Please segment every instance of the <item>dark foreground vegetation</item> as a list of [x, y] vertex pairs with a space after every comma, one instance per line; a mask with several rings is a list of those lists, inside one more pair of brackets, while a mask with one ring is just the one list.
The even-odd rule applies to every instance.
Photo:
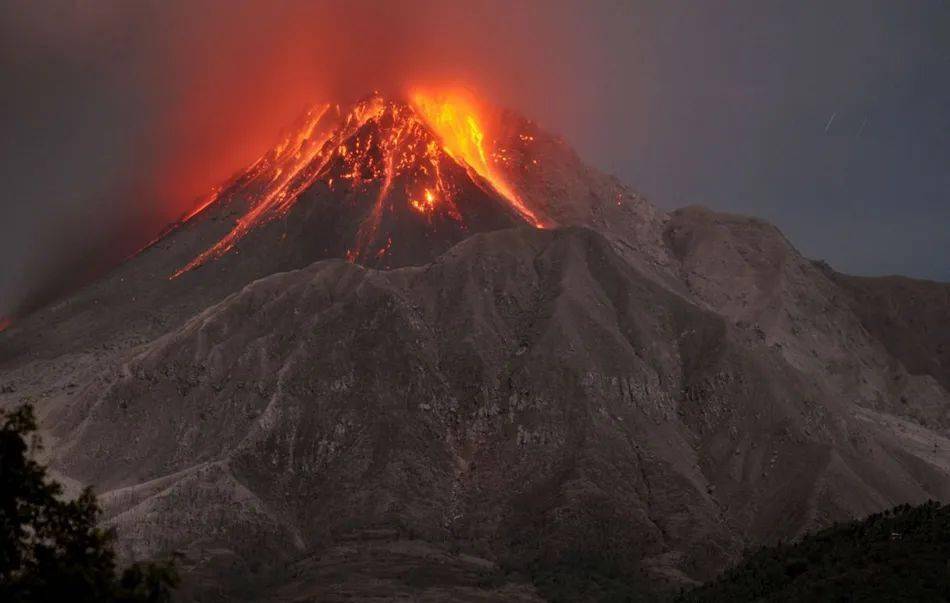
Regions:
[[750, 551], [742, 562], [707, 584], [674, 595], [658, 593], [643, 576], [632, 575], [603, 555], [590, 554], [565, 557], [559, 565], [537, 564], [520, 569], [530, 576], [538, 591], [546, 600], [559, 603], [580, 601], [709, 603], [716, 602], [863, 602], [868, 601], [909, 602], [950, 601], [950, 507], [931, 501], [918, 506], [904, 505], [855, 521], [838, 524], [791, 542]]
[[807, 536], [794, 543], [765, 547], [751, 554], [735, 568], [726, 572], [717, 579], [679, 597], [683, 602], [736, 601], [950, 601], [950, 505], [942, 506], [935, 502], [928, 502], [919, 506], [902, 505], [862, 520], [839, 524]]
[[112, 533], [95, 527], [100, 513], [94, 494], [88, 488], [75, 500], [64, 499], [61, 485], [48, 478], [45, 468], [31, 458], [40, 446], [35, 434], [37, 427], [32, 408], [24, 406], [10, 413], [0, 412], [0, 557], [0, 601], [7, 603], [34, 602], [137, 602], [159, 603], [168, 601], [179, 579], [172, 562], [135, 564], [118, 573], [116, 567]]

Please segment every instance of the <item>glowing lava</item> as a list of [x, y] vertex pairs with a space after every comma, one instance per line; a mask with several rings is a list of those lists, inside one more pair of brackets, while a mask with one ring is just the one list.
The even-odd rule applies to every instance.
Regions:
[[[329, 108], [329, 104], [307, 112], [304, 125], [299, 131], [287, 137], [268, 153], [263, 156], [247, 170], [246, 175], [253, 179], [269, 179], [268, 186], [249, 212], [240, 218], [232, 231], [212, 247], [198, 256], [174, 274], [173, 278], [227, 252], [256, 225], [263, 221], [275, 218], [287, 211], [299, 194], [313, 183], [317, 173], [309, 175], [303, 173], [324, 152], [324, 144], [330, 136], [318, 132], [318, 127]], [[202, 212], [220, 198], [220, 192], [215, 190], [209, 198], [182, 220], [187, 221]]]
[[11, 327], [13, 323], [10, 318], [0, 316], [0, 333]]
[[412, 104], [428, 125], [441, 139], [444, 150], [455, 159], [462, 162], [485, 180], [512, 205], [525, 220], [539, 228], [546, 226], [523, 202], [494, 167], [489, 159], [490, 155], [485, 149], [490, 143], [486, 138], [484, 126], [485, 121], [480, 118], [475, 102], [466, 95], [459, 93], [435, 95], [420, 91], [412, 93]]
[[310, 110], [292, 132], [249, 168], [213, 191], [179, 222], [178, 227], [202, 215], [217, 204], [239, 198], [247, 200], [249, 207], [225, 236], [172, 275], [171, 279], [224, 255], [254, 228], [286, 215], [303, 192], [321, 180], [330, 190], [365, 191], [374, 186], [374, 201], [359, 225], [354, 244], [345, 255], [351, 261], [384, 256], [392, 245], [392, 240], [377, 240], [381, 221], [385, 213], [398, 210], [398, 198], [410, 212], [430, 225], [438, 218], [453, 221], [465, 228], [455, 200], [460, 190], [443, 175], [453, 165], [462, 168], [475, 185], [502, 198], [523, 220], [537, 227], [546, 226], [521, 200], [493, 166], [495, 151], [473, 102], [458, 96], [433, 96], [417, 92], [410, 103], [387, 100], [376, 94], [354, 104], [346, 112], [338, 105], [325, 104]]

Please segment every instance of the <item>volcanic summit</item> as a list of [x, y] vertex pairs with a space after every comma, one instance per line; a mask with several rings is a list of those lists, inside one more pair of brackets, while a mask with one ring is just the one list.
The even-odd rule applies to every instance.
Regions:
[[[432, 97], [417, 91], [408, 101], [393, 100], [374, 94], [347, 106], [324, 104], [310, 108], [281, 141], [225, 186], [218, 188], [170, 230], [189, 228], [227, 212], [235, 215], [234, 224], [223, 236], [172, 274], [173, 279], [241, 247], [241, 241], [253, 231], [280, 219], [306, 229], [309, 238], [319, 241], [328, 257], [345, 257], [369, 266], [392, 267], [428, 260], [471, 233], [523, 224], [541, 226], [547, 223], [522, 201], [497, 165], [521, 150], [487, 137], [475, 106], [463, 100]], [[529, 137], [514, 139], [524, 143]]]

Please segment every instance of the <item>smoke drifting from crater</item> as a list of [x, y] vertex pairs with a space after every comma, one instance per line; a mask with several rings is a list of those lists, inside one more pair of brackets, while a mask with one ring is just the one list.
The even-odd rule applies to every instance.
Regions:
[[596, 71], [595, 53], [586, 49], [583, 31], [567, 6], [551, 3], [480, 2], [472, 6], [426, 0], [391, 2], [104, 2], [97, 4], [15, 2], [0, 10], [0, 71], [14, 93], [2, 126], [13, 138], [3, 149], [6, 223], [3, 264], [11, 269], [0, 277], [0, 313], [44, 303], [114, 264], [188, 209], [212, 187], [255, 159], [306, 106], [323, 101], [346, 101], [375, 90], [401, 94], [408, 86], [433, 83], [469, 86], [493, 102], [535, 115], [582, 115], [591, 111], [593, 94], [564, 85]]

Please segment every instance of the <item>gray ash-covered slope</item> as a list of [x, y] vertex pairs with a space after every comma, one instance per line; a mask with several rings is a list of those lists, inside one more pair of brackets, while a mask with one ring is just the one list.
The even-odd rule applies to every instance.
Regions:
[[832, 278], [844, 289], [852, 294], [854, 310], [861, 320], [864, 327], [884, 344], [888, 351], [913, 374], [931, 375], [946, 388], [950, 390], [950, 284], [912, 279], [898, 276], [882, 277], [857, 277], [832, 273]]
[[[0, 334], [2, 404], [33, 400], [42, 414], [55, 470], [70, 483], [97, 485], [127, 559], [184, 550], [187, 594], [314, 600], [407, 596], [421, 599], [534, 600], [541, 595], [526, 576], [578, 560], [617, 569], [645, 590], [705, 580], [736, 559], [742, 549], [901, 503], [950, 496], [950, 441], [946, 436], [950, 403], [940, 351], [948, 344], [935, 314], [913, 310], [919, 299], [871, 281], [855, 281], [803, 258], [774, 227], [756, 220], [691, 208], [664, 214], [615, 181], [585, 166], [567, 147], [516, 116], [507, 115], [488, 176], [511, 185], [503, 193], [458, 154], [431, 145], [434, 134], [419, 121], [419, 150], [400, 172], [386, 146], [399, 119], [369, 119], [352, 132], [387, 132], [359, 146], [333, 139], [345, 117], [326, 130], [335, 160], [310, 162], [287, 187], [294, 202], [240, 233], [226, 250], [208, 253], [261, 205], [261, 185], [235, 180], [229, 192], [104, 280]], [[429, 158], [435, 158], [453, 205], [426, 204], [425, 189], [434, 190]], [[925, 289], [929, 300], [946, 296], [945, 285], [910, 285], [899, 291]], [[357, 183], [338, 188], [353, 164], [369, 165]], [[341, 146], [360, 149], [371, 160], [346, 163]], [[901, 321], [927, 336], [910, 347]]]

